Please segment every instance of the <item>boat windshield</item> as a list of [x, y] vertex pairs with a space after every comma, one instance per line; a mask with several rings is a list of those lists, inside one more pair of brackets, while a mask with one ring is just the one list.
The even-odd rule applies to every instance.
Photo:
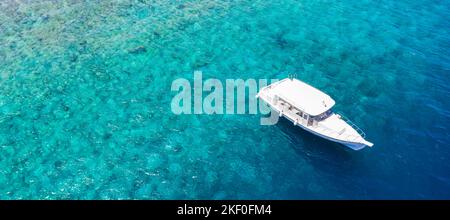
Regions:
[[330, 116], [331, 116], [333, 112], [332, 111], [331, 109], [319, 115], [314, 117], [315, 120], [320, 121], [324, 120]]

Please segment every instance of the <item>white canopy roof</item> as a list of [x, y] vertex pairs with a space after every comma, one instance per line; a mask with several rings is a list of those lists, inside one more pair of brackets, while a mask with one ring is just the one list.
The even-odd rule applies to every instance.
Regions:
[[334, 106], [335, 102], [331, 97], [319, 90], [299, 80], [295, 79], [287, 79], [282, 81], [275, 85], [273, 89], [273, 93], [300, 110], [301, 110], [308, 114], [308, 115], [315, 116], [325, 112]]

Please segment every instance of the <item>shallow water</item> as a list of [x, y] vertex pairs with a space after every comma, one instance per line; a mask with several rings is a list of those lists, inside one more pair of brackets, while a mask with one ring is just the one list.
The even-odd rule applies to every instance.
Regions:
[[[448, 127], [450, 120], [450, 46], [449, 1], [407, 0], [356, 1], [298, 0], [273, 1], [261, 0], [189, 0], [89, 1], [81, 0], [59, 1], [24, 1], [2, 0], [0, 7], [0, 199], [7, 199], [237, 199], [450, 199], [450, 133]], [[192, 78], [193, 70], [202, 70], [204, 78], [233, 79], [284, 78], [290, 73], [330, 94], [337, 102], [335, 109], [350, 118], [365, 131], [369, 140], [375, 143], [375, 147], [356, 152], [313, 136], [282, 119], [276, 126], [260, 126], [258, 115], [173, 115], [169, 107], [174, 93], [170, 91], [171, 82], [179, 77]]]

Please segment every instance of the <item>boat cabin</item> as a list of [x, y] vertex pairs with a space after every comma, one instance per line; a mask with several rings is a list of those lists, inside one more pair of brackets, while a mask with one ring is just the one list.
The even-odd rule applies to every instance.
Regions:
[[298, 80], [284, 80], [278, 84], [273, 90], [274, 96], [274, 104], [278, 104], [283, 107], [279, 115], [285, 114], [297, 123], [309, 126], [317, 126], [317, 122], [324, 120], [332, 114], [331, 108], [335, 105], [335, 101], [330, 96], [311, 86]]

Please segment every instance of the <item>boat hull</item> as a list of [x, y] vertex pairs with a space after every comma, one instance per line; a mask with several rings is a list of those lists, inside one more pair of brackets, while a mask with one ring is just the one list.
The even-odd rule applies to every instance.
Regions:
[[346, 145], [344, 146], [348, 147], [354, 150], [360, 150], [366, 147], [366, 145], [359, 143], [346, 143], [342, 145]]

